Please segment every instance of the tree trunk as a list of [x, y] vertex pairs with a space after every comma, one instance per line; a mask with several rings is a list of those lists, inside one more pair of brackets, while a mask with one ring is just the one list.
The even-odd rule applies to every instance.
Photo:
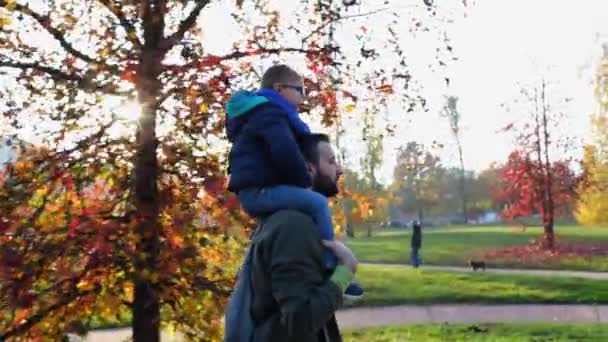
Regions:
[[549, 154], [549, 147], [550, 145], [548, 128], [547, 109], [545, 101], [545, 84], [543, 79], [541, 91], [542, 111], [542, 125], [544, 138], [545, 176], [544, 202], [545, 202], [543, 206], [545, 210], [543, 217], [544, 235], [547, 247], [551, 249], [554, 248], [554, 205], [552, 189], [553, 179], [552, 169]]
[[[355, 233], [354, 228], [352, 223], [351, 210], [351, 206], [345, 198], [344, 198], [340, 200], [341, 207], [345, 218], [345, 222], [346, 226], [345, 228], [347, 237], [351, 238], [355, 238]], [[335, 142], [336, 148], [339, 152], [339, 162], [344, 166], [345, 158], [345, 150], [341, 148], [342, 124], [340, 117], [338, 117], [336, 123], [336, 129], [335, 136], [336, 134]], [[345, 191], [348, 185], [345, 181], [344, 185]]]
[[351, 238], [355, 238], [355, 232], [354, 227], [352, 222], [351, 207], [353, 206], [348, 203], [347, 199], [343, 199], [341, 200], [342, 204], [342, 209], [345, 216], [346, 227], [346, 231], [347, 237]]
[[351, 238], [355, 238], [355, 231], [353, 226], [351, 222], [350, 222], [347, 217], [346, 230], [347, 237]]
[[543, 94], [540, 95], [541, 99], [539, 99], [539, 95], [536, 88], [534, 97], [535, 105], [535, 113], [534, 111], [535, 127], [534, 131], [535, 139], [535, 152], [537, 161], [541, 172], [533, 176], [541, 177], [535, 181], [538, 185], [538, 191], [543, 194], [541, 199], [540, 199], [542, 207], [542, 218], [544, 230], [543, 238], [544, 246], [548, 248], [553, 248], [553, 223], [549, 224], [548, 216], [547, 199], [547, 170], [546, 160], [543, 160], [543, 147], [547, 147], [543, 142], [543, 138], [540, 130], [543, 129], [543, 121], [541, 112], [545, 113], [544, 98], [544, 87], [543, 90]]
[[422, 224], [424, 216], [423, 209], [423, 205], [421, 200], [420, 199], [418, 186], [416, 186], [415, 194], [415, 201], [417, 209], [418, 221]]
[[132, 328], [134, 342], [160, 342], [160, 305], [157, 286], [152, 275], [158, 272], [158, 262], [160, 247], [158, 216], [160, 211], [158, 182], [159, 168], [157, 157], [156, 119], [157, 103], [161, 87], [159, 76], [162, 70], [161, 62], [165, 53], [160, 47], [163, 39], [164, 23], [161, 15], [165, 9], [147, 2], [144, 12], [144, 45], [141, 52], [140, 62], [137, 71], [136, 87], [142, 110], [136, 137], [137, 149], [134, 162], [135, 168], [135, 203], [140, 222], [136, 229], [140, 239], [137, 245], [138, 258], [135, 262], [136, 269], [134, 295]]
[[418, 217], [418, 221], [422, 224], [424, 218], [424, 214], [422, 205], [419, 200], [418, 202], [417, 200], [418, 214], [417, 212]]
[[463, 155], [462, 146], [459, 140], [457, 144], [458, 146], [459, 157], [460, 165], [460, 191], [462, 203], [462, 212], [464, 223], [467, 224], [468, 222], [468, 205], [467, 201], [468, 201], [466, 192], [465, 179], [465, 169]]
[[137, 250], [140, 256], [136, 263], [136, 270], [141, 273], [136, 275], [133, 312], [133, 334], [135, 342], [159, 342], [160, 311], [159, 300], [156, 294], [155, 285], [151, 282], [150, 275], [157, 271], [157, 260], [159, 252], [159, 229], [157, 220], [159, 212], [159, 202], [158, 177], [159, 169], [156, 151], [157, 145], [155, 126], [156, 116], [155, 101], [159, 82], [154, 78], [154, 74], [150, 74], [147, 64], [151, 61], [143, 61], [142, 66], [143, 73], [139, 89], [139, 99], [143, 108], [137, 134], [137, 150], [135, 162], [135, 196], [138, 215], [141, 222], [137, 228], [137, 232], [140, 238]]

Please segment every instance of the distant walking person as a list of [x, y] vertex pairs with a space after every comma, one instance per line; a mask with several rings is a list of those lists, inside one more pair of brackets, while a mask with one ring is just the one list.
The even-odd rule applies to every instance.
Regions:
[[421, 223], [417, 220], [412, 223], [411, 249], [411, 256], [410, 260], [412, 267], [417, 268], [421, 265], [421, 259], [419, 253], [421, 248], [422, 242], [422, 236]]

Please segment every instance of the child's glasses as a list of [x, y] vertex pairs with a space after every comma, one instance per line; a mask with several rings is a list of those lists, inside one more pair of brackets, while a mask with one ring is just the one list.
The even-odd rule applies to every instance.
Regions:
[[303, 96], [305, 96], [304, 87], [300, 86], [297, 86], [284, 84], [281, 86], [288, 88], [293, 89], [297, 91]]

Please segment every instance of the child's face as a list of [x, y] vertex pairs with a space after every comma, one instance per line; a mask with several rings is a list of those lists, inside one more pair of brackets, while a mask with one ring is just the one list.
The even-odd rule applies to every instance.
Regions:
[[298, 108], [305, 99], [305, 93], [303, 81], [300, 77], [298, 80], [287, 81], [282, 83], [278, 83], [275, 88], [289, 103]]

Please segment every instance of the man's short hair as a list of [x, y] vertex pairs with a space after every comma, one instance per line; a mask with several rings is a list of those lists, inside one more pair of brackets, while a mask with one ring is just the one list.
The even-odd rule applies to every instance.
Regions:
[[280, 65], [275, 65], [266, 70], [262, 78], [262, 88], [272, 88], [276, 83], [280, 83], [299, 80], [301, 77], [299, 74], [288, 66], [283, 64], [278, 64]]
[[304, 157], [307, 162], [317, 165], [319, 163], [320, 159], [319, 144], [322, 142], [330, 143], [330, 139], [328, 135], [320, 133], [314, 133], [304, 137], [301, 141], [301, 149]]

